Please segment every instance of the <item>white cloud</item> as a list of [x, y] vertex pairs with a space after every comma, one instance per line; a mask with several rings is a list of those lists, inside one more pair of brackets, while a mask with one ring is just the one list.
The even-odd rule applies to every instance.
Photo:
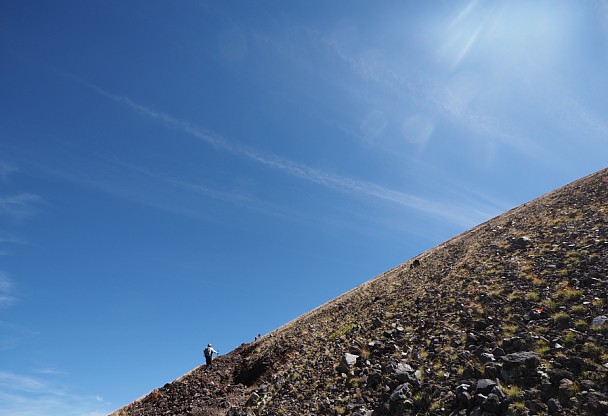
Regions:
[[35, 373], [45, 375], [55, 375], [53, 376], [59, 375], [63, 375], [67, 374], [63, 371], [50, 367], [42, 367], [44, 368], [39, 368], [35, 370]]
[[9, 164], [5, 162], [0, 162], [0, 179], [4, 181], [7, 179], [10, 174], [14, 173], [19, 171], [19, 169], [14, 166]]
[[19, 238], [9, 234], [5, 233], [1, 234], [0, 235], [0, 245], [1, 243], [14, 244], [25, 244], [25, 241]]
[[0, 307], [7, 307], [13, 305], [16, 299], [11, 295], [11, 293], [13, 287], [13, 283], [12, 281], [5, 272], [0, 271]]
[[35, 214], [37, 205], [38, 205], [42, 202], [42, 198], [37, 195], [29, 193], [18, 193], [20, 194], [0, 197], [0, 214], [11, 217], [15, 219], [21, 219]]
[[[0, 233], [0, 246], [1, 244], [12, 245], [20, 244], [25, 244], [25, 241], [14, 236], [4, 233]], [[3, 256], [9, 256], [13, 254], [13, 251], [9, 250], [4, 247], [0, 247], [0, 257]]]
[[0, 292], [7, 292], [11, 289], [12, 285], [12, 283], [8, 277], [5, 272], [0, 272]]
[[41, 381], [31, 377], [19, 375], [8, 372], [0, 371], [0, 386], [4, 389], [16, 390], [23, 392], [48, 392], [54, 394], [60, 394], [57, 391], [49, 392], [49, 388]]
[[177, 129], [212, 146], [249, 159], [267, 167], [300, 179], [315, 183], [334, 190], [345, 192], [358, 197], [370, 197], [398, 204], [411, 209], [433, 215], [460, 226], [471, 226], [489, 218], [485, 216], [473, 215], [469, 209], [455, 210], [450, 206], [440, 202], [426, 199], [398, 191], [370, 182], [348, 177], [325, 171], [272, 154], [259, 151], [253, 148], [230, 142], [213, 132], [195, 125], [178, 119], [168, 114], [154, 110], [135, 102], [129, 98], [113, 95], [94, 85], [84, 82], [78, 81], [100, 94], [115, 101], [121, 102], [148, 117], [159, 121], [171, 128]]
[[15, 416], [89, 416], [106, 415], [112, 411], [109, 404], [105, 402], [99, 395], [81, 396], [76, 396], [70, 393], [68, 389], [48, 379], [39, 378], [0, 370], [0, 414]]

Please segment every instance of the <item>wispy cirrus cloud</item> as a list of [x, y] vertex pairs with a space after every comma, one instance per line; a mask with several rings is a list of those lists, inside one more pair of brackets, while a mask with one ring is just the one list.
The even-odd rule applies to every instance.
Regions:
[[5, 181], [6, 181], [8, 177], [12, 174], [16, 172], [20, 172], [18, 168], [6, 162], [4, 162], [0, 161], [0, 180]]
[[7, 256], [12, 254], [12, 251], [6, 248], [14, 245], [21, 245], [27, 243], [22, 239], [6, 233], [0, 232], [0, 256]]
[[127, 97], [119, 96], [109, 93], [95, 85], [76, 79], [81, 83], [101, 95], [112, 100], [123, 104], [149, 118], [162, 123], [166, 126], [180, 131], [216, 148], [256, 162], [261, 165], [299, 179], [314, 183], [333, 190], [364, 198], [371, 198], [400, 205], [407, 208], [436, 216], [457, 225], [466, 227], [474, 225], [488, 218], [498, 212], [495, 207], [487, 207], [487, 210], [472, 210], [467, 207], [460, 209], [455, 209], [453, 205], [431, 200], [395, 190], [372, 182], [345, 176], [326, 171], [276, 155], [226, 140], [221, 135], [188, 122], [179, 119], [169, 114], [155, 110], [138, 103]]
[[14, 390], [25, 392], [46, 392], [57, 395], [64, 393], [57, 390], [50, 390], [48, 386], [43, 382], [32, 377], [19, 375], [10, 372], [0, 371], [0, 386]]
[[111, 410], [108, 404], [98, 395], [94, 395], [81, 397], [71, 394], [68, 388], [49, 378], [37, 377], [0, 370], [0, 414], [19, 416], [58, 415], [67, 416], [99, 416], [108, 414]]
[[26, 244], [26, 241], [23, 239], [14, 235], [0, 231], [0, 244], [6, 244], [21, 245]]
[[23, 192], [14, 195], [0, 196], [0, 215], [8, 216], [14, 219], [22, 219], [34, 215], [37, 211], [37, 207], [42, 203], [42, 199], [39, 195]]
[[14, 304], [16, 300], [12, 295], [13, 283], [9, 277], [7, 273], [0, 271], [0, 307], [8, 307]]

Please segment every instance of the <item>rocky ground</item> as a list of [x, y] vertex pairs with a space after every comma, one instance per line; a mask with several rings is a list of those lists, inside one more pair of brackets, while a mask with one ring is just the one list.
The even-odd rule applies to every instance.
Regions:
[[425, 414], [432, 415], [608, 415], [608, 170], [604, 170], [499, 216], [391, 270], [252, 343], [246, 344], [217, 359], [215, 369], [199, 368], [113, 414], [117, 416], [132, 415], [358, 415], [363, 416]]

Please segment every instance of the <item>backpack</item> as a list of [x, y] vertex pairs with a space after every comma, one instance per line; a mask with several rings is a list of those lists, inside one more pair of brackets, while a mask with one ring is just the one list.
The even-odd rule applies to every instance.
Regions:
[[212, 355], [211, 349], [208, 347], [204, 349], [204, 354], [206, 358], [210, 358]]

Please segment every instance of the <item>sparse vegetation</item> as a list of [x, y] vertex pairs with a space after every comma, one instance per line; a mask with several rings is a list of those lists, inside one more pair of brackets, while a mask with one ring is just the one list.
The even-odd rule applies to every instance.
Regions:
[[559, 299], [564, 301], [569, 302], [580, 299], [581, 298], [583, 294], [582, 290], [572, 288], [568, 286], [558, 292], [556, 297]]
[[512, 337], [515, 333], [518, 328], [518, 326], [513, 324], [506, 324], [502, 326], [503, 336], [508, 337]]
[[564, 341], [568, 344], [572, 344], [576, 342], [577, 336], [577, 334], [571, 331], [566, 332], [566, 333], [564, 337]]
[[541, 356], [543, 356], [550, 351], [549, 341], [545, 339], [541, 338], [536, 342], [536, 347], [535, 352], [539, 354]]
[[515, 402], [519, 401], [521, 400], [523, 396], [523, 392], [521, 388], [519, 386], [515, 385], [508, 385], [506, 386], [501, 386], [501, 389], [506, 396], [511, 400]]
[[570, 318], [570, 316], [565, 312], [559, 312], [552, 315], [552, 318], [555, 324], [556, 324], [560, 327], [565, 327], [569, 324]]
[[587, 329], [589, 325], [586, 320], [582, 320], [578, 319], [574, 324], [576, 330], [577, 329], [579, 331], [583, 331]]
[[575, 305], [570, 308], [570, 312], [574, 315], [577, 315], [585, 313], [587, 311], [587, 307], [584, 305]]
[[540, 294], [536, 292], [530, 292], [525, 295], [525, 299], [531, 302], [538, 302], [541, 298]]
[[584, 352], [586, 356], [592, 359], [597, 359], [602, 355], [603, 349], [598, 345], [592, 342], [585, 342], [583, 345], [582, 351]]
[[349, 332], [357, 326], [353, 322], [342, 327], [330, 335], [329, 337], [330, 341], [343, 336], [347, 333]]

